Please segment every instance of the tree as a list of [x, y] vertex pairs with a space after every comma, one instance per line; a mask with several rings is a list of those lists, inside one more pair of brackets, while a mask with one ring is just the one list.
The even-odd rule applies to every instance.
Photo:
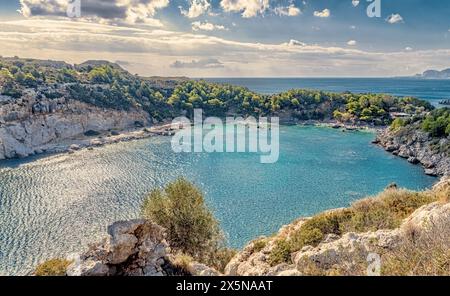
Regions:
[[142, 214], [144, 218], [151, 220], [167, 229], [168, 239], [172, 248], [200, 260], [206, 260], [219, 249], [222, 242], [222, 234], [220, 230], [218, 221], [215, 219], [212, 213], [206, 206], [204, 201], [204, 197], [200, 190], [187, 180], [181, 178], [169, 184], [162, 190], [154, 190], [148, 195], [143, 204], [142, 209]]

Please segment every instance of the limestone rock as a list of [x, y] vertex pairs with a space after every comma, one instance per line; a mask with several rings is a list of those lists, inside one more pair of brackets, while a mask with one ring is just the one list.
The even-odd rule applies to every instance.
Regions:
[[88, 251], [71, 259], [73, 261], [68, 268], [67, 274], [75, 276], [106, 276], [123, 275], [146, 276], [156, 276], [168, 274], [165, 269], [169, 247], [165, 239], [165, 230], [158, 225], [146, 220], [140, 219], [126, 221], [119, 221], [114, 223], [108, 227], [109, 238], [108, 238], [97, 244], [91, 246]]
[[[78, 101], [63, 98], [57, 99], [39, 99], [30, 95], [26, 99], [22, 98], [15, 100], [10, 100], [5, 104], [0, 105], [0, 160], [9, 158], [26, 157], [33, 154], [37, 150], [44, 150], [45, 146], [74, 138], [82, 135], [89, 130], [104, 132], [113, 129], [121, 130], [135, 127], [135, 122], [150, 124], [150, 117], [145, 111], [132, 109], [127, 111], [100, 108]], [[69, 149], [73, 151], [79, 150], [74, 146]]]
[[203, 264], [196, 262], [191, 262], [193, 263], [189, 264], [189, 270], [193, 276], [217, 276], [221, 275], [218, 271], [204, 264]]

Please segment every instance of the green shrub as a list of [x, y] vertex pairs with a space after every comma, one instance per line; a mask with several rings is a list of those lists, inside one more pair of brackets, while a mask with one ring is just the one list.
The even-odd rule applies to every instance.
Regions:
[[292, 248], [292, 244], [285, 240], [278, 240], [275, 245], [273, 249], [269, 255], [268, 262], [270, 266], [274, 266], [280, 264], [284, 262], [289, 263], [291, 262], [291, 253], [293, 252]]
[[402, 127], [404, 127], [406, 123], [404, 119], [400, 118], [396, 118], [392, 123], [390, 127], [391, 129], [391, 130], [395, 131], [401, 128]]
[[266, 239], [259, 239], [253, 242], [253, 251], [252, 249], [253, 253], [255, 253], [261, 251], [267, 244], [267, 243]]
[[306, 221], [297, 231], [292, 234], [289, 240], [283, 241], [273, 249], [269, 257], [271, 264], [278, 264], [282, 262], [289, 262], [290, 258], [290, 253], [301, 250], [305, 246], [317, 246], [324, 239], [327, 234], [341, 235], [350, 232], [362, 232], [373, 231], [381, 229], [394, 229], [398, 227], [406, 217], [412, 214], [415, 210], [424, 205], [440, 199], [445, 200], [442, 196], [435, 192], [430, 191], [420, 192], [415, 192], [391, 187], [374, 197], [364, 199], [356, 202], [349, 208], [319, 214]]
[[37, 276], [65, 276], [67, 271], [67, 267], [73, 262], [70, 261], [65, 259], [55, 258], [56, 259], [51, 259], [44, 262], [38, 265], [34, 273]]
[[192, 257], [197, 260], [206, 261], [216, 252], [221, 249], [223, 238], [218, 222], [205, 204], [203, 193], [191, 183], [181, 178], [169, 184], [162, 190], [153, 190], [144, 201], [142, 208], [142, 213], [143, 217], [151, 220], [167, 229], [168, 239], [172, 248]]
[[203, 259], [203, 263], [216, 269], [217, 271], [224, 272], [226, 266], [230, 261], [237, 253], [237, 251], [233, 249], [223, 247], [213, 251], [204, 261]]

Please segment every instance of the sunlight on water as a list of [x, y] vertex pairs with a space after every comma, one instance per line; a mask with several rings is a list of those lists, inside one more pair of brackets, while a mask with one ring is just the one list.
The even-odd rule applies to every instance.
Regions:
[[153, 188], [159, 187], [180, 176], [185, 176], [201, 187], [206, 194], [207, 202], [214, 210], [229, 238], [230, 246], [241, 247], [245, 242], [262, 234], [271, 234], [297, 217], [310, 215], [326, 209], [345, 206], [354, 200], [379, 191], [391, 182], [413, 189], [429, 187], [436, 179], [423, 175], [421, 168], [393, 156], [370, 144], [373, 134], [360, 132], [350, 133], [324, 128], [282, 127], [280, 135], [280, 160], [274, 165], [260, 164], [258, 155], [245, 153], [193, 154], [176, 154], [171, 151], [170, 138], [160, 137], [108, 146], [91, 151], [83, 150], [71, 155], [54, 155], [39, 159], [6, 161], [0, 165], [0, 274], [24, 274], [42, 260], [80, 250], [105, 235], [107, 224], [117, 220], [138, 217], [140, 205], [146, 193]]

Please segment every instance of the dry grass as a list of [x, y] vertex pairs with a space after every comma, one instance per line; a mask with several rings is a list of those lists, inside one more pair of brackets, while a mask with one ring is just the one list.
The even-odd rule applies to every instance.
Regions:
[[382, 262], [382, 275], [407, 276], [412, 276], [416, 275], [427, 276], [450, 276], [450, 229], [447, 224], [442, 221], [439, 224], [434, 221], [430, 221], [430, 230], [423, 232], [411, 228], [398, 249], [383, 256]]
[[55, 258], [56, 259], [51, 259], [44, 262], [38, 265], [35, 270], [34, 275], [39, 276], [65, 276], [67, 271], [67, 267], [73, 262], [65, 259]]
[[374, 197], [367, 198], [356, 202], [348, 208], [319, 214], [306, 221], [292, 236], [290, 240], [284, 240], [280, 241], [269, 256], [269, 261], [272, 266], [284, 262], [289, 262], [290, 258], [289, 254], [293, 252], [301, 250], [304, 246], [317, 246], [324, 239], [327, 234], [333, 234], [340, 235], [350, 232], [360, 232], [375, 231], [381, 229], [394, 229], [400, 226], [403, 220], [420, 207], [435, 201], [442, 197], [437, 194], [443, 190], [433, 191], [415, 192], [397, 188], [390, 186], [386, 190]]
[[170, 260], [172, 267], [176, 272], [177, 275], [187, 275], [191, 274], [190, 265], [194, 260], [191, 256], [181, 253], [177, 253], [177, 254], [171, 257]]

